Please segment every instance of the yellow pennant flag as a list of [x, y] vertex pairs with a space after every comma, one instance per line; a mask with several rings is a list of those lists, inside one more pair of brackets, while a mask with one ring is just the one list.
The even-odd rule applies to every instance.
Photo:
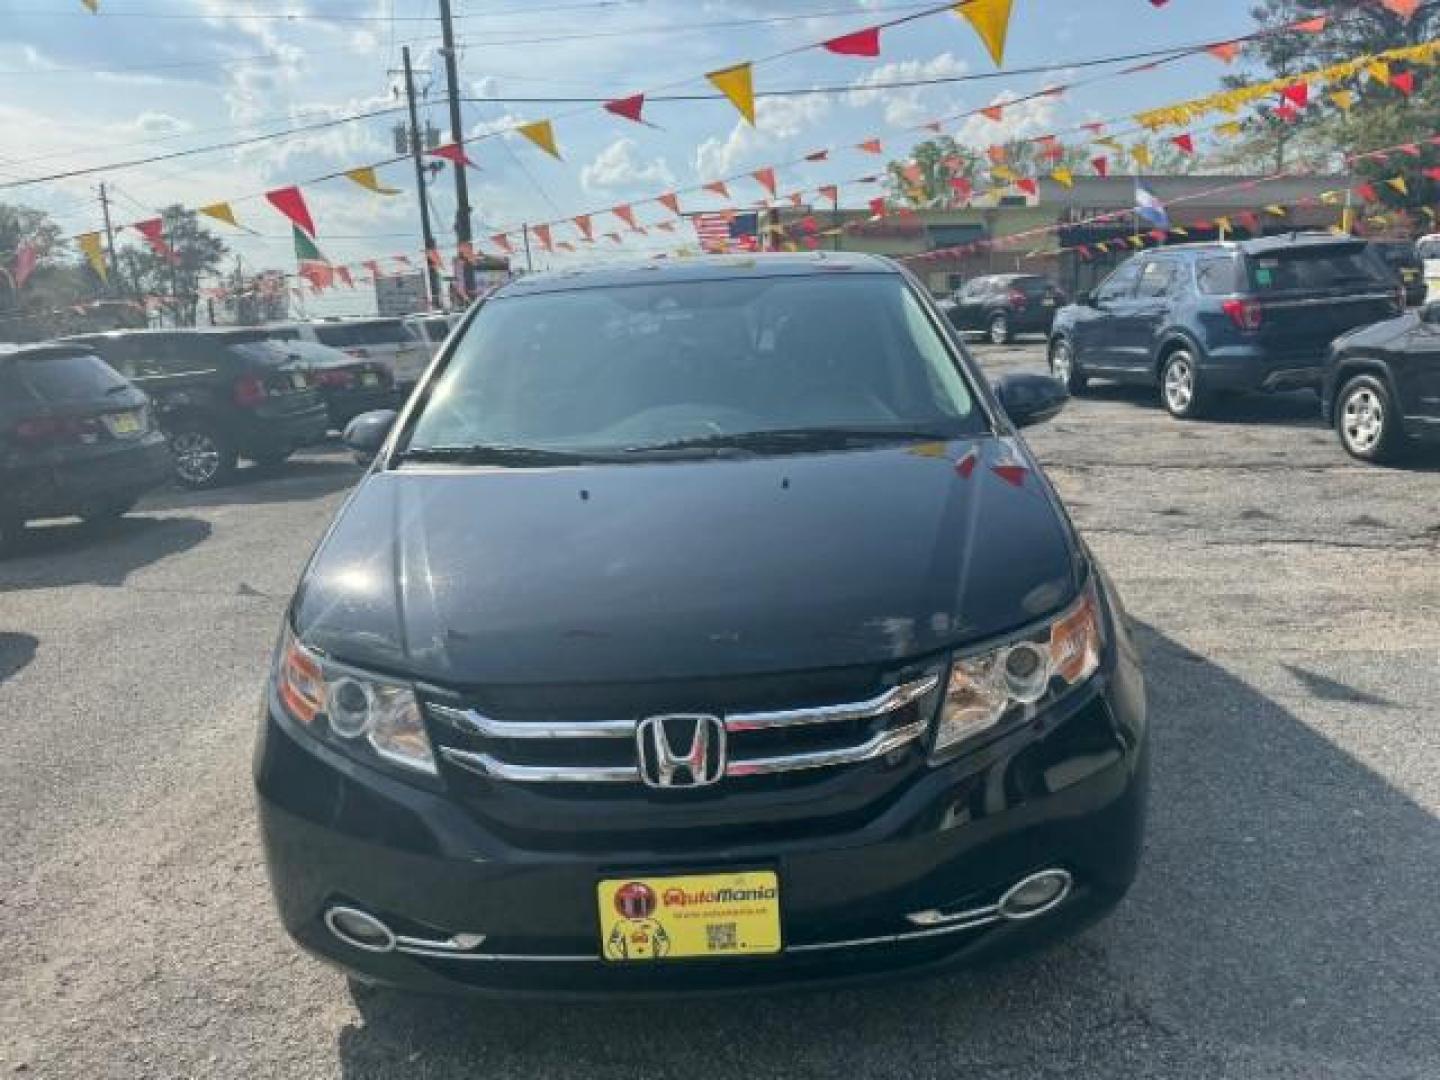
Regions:
[[1149, 168], [1152, 163], [1151, 153], [1148, 147], [1142, 143], [1136, 143], [1130, 149], [1130, 155], [1133, 161], [1141, 168]]
[[1068, 168], [1062, 167], [1058, 167], [1050, 173], [1051, 179], [1062, 186], [1068, 189], [1073, 187], [1074, 182], [1072, 173]]
[[98, 14], [99, 0], [81, 0], [85, 7], [93, 14]]
[[1341, 110], [1347, 112], [1351, 109], [1355, 102], [1356, 98], [1354, 92], [1344, 89], [1331, 92], [1329, 96], [1332, 102]]
[[520, 133], [540, 148], [558, 160], [561, 158], [555, 140], [552, 123], [548, 120], [543, 120], [520, 125], [517, 129]]
[[1338, 205], [1341, 200], [1341, 192], [1331, 190], [1319, 193], [1317, 197], [1321, 203], [1328, 205]]
[[91, 232], [75, 237], [81, 250], [85, 255], [95, 273], [103, 282], [108, 283], [108, 271], [102, 250], [99, 232]]
[[1384, 182], [1402, 196], [1408, 196], [1408, 186], [1404, 177], [1398, 175], [1388, 179]]
[[1003, 165], [997, 165], [992, 168], [991, 173], [993, 179], [1008, 183], [1012, 182], [1017, 178], [1017, 174], [1007, 166]]
[[1216, 126], [1215, 131], [1218, 135], [1226, 137], [1233, 138], [1238, 137], [1242, 134], [1243, 128], [1241, 123], [1237, 121], [1227, 121]]
[[1133, 236], [1127, 239], [1131, 246], [1135, 248], [1139, 248], [1144, 245], [1141, 238], [1137, 236]]
[[1287, 215], [1287, 211], [1285, 207], [1278, 204], [1273, 204], [1265, 207], [1265, 212], [1273, 216], [1279, 217], [1283, 217]]
[[1169, 230], [1172, 235], [1183, 237], [1188, 237], [1189, 233], [1187, 229], [1178, 226], [1174, 226]]
[[374, 166], [366, 166], [347, 170], [344, 175], [359, 186], [378, 194], [385, 196], [392, 196], [400, 193], [400, 189], [386, 187], [378, 180]]
[[238, 223], [228, 202], [220, 202], [198, 208], [198, 213], [226, 223], [233, 227], [240, 228]]
[[755, 107], [751, 65], [748, 61], [734, 66], [707, 73], [706, 78], [723, 94], [748, 122], [755, 124]]
[[1366, 71], [1372, 79], [1386, 85], [1390, 84], [1390, 70], [1389, 65], [1386, 61], [1377, 59], [1370, 62], [1366, 65]]
[[954, 10], [972, 24], [997, 67], [1003, 67], [1004, 54], [1013, 0], [966, 0], [956, 5]]
[[1230, 219], [1224, 216], [1220, 216], [1215, 219], [1215, 224], [1222, 235], [1233, 231], [1233, 225]]

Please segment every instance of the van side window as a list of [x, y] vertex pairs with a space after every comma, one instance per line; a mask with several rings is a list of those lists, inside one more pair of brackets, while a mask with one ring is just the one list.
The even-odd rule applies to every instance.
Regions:
[[1176, 279], [1176, 263], [1171, 259], [1159, 259], [1147, 262], [1142, 271], [1136, 294], [1138, 298], [1161, 298], [1170, 294]]
[[1196, 266], [1196, 278], [1199, 291], [1205, 295], [1227, 295], [1239, 291], [1236, 262], [1231, 256], [1215, 258], [1200, 259]]

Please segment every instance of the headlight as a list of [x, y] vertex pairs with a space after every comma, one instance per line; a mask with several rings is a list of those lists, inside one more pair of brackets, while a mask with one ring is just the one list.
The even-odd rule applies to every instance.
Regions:
[[371, 753], [389, 763], [436, 776], [436, 762], [413, 689], [407, 684], [338, 664], [301, 644], [286, 625], [277, 655], [276, 683], [278, 696], [287, 714], [312, 733], [350, 752]]
[[1102, 642], [1098, 604], [1092, 581], [1072, 606], [1038, 632], [985, 653], [954, 660], [937, 722], [934, 753], [939, 756], [967, 739], [991, 729], [1009, 718], [1027, 717], [1089, 678], [1099, 667]]

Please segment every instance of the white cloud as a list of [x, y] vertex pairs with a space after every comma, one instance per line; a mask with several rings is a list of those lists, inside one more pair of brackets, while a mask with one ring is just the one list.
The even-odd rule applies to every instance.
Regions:
[[132, 131], [140, 135], [153, 138], [171, 135], [190, 130], [192, 125], [188, 122], [167, 113], [148, 110], [139, 114], [129, 123], [121, 126], [123, 130]]
[[1046, 95], [1011, 104], [1017, 95], [1008, 91], [997, 95], [990, 101], [990, 105], [1006, 105], [998, 122], [980, 115], [970, 117], [963, 123], [955, 134], [957, 141], [966, 145], [991, 145], [1047, 133], [1054, 129], [1057, 99]]
[[855, 89], [849, 95], [850, 104], [860, 107], [883, 102], [883, 118], [887, 124], [899, 127], [913, 127], [933, 117], [934, 111], [923, 104], [924, 87], [897, 89], [876, 89], [882, 84], [912, 80], [954, 77], [966, 74], [969, 70], [968, 64], [947, 51], [927, 60], [907, 60], [879, 65], [854, 82]]
[[818, 94], [805, 94], [788, 97], [762, 98], [756, 102], [756, 126], [739, 120], [726, 139], [711, 136], [697, 147], [694, 160], [695, 172], [703, 179], [713, 179], [733, 174], [742, 163], [764, 164], [755, 158], [759, 151], [793, 139], [825, 118], [830, 112], [831, 102], [826, 96]]
[[600, 152], [593, 161], [583, 167], [580, 174], [581, 185], [588, 191], [598, 191], [627, 188], [636, 185], [649, 185], [653, 187], [666, 187], [674, 185], [675, 179], [664, 158], [655, 158], [643, 163], [636, 156], [637, 143], [632, 139], [623, 136], [611, 143]]

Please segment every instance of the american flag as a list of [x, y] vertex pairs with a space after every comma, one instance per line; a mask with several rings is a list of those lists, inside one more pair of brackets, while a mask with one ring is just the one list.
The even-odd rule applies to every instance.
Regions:
[[690, 219], [702, 250], [708, 253], [721, 253], [757, 250], [758, 215], [754, 213], [739, 213], [732, 211], [693, 214]]

